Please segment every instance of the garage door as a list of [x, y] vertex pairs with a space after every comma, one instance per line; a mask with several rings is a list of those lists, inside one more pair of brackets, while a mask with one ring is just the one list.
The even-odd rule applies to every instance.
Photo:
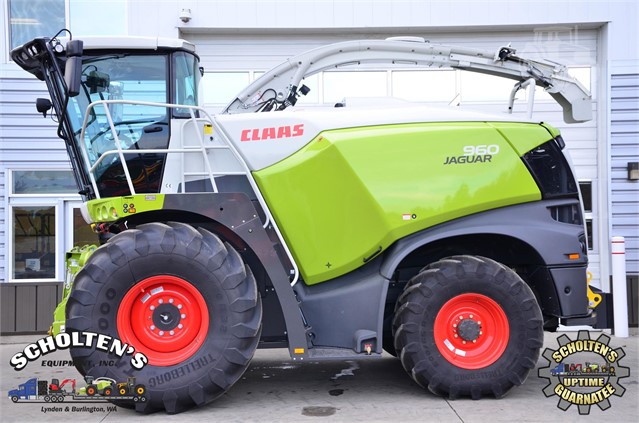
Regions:
[[[411, 66], [375, 67], [368, 65], [354, 74], [355, 69], [342, 68], [313, 76], [304, 83], [312, 89], [309, 95], [297, 104], [306, 107], [330, 107], [345, 97], [395, 96], [413, 101], [443, 105], [453, 104], [490, 113], [504, 113], [512, 84], [509, 80], [466, 72], [441, 69], [418, 70]], [[357, 39], [381, 39], [396, 35], [391, 33], [349, 33], [341, 35], [310, 33], [255, 33], [249, 35], [229, 34], [182, 34], [184, 38], [195, 44], [205, 70], [203, 98], [206, 107], [213, 112], [221, 111], [242, 88], [267, 70], [292, 56], [313, 48], [336, 42]], [[571, 73], [596, 95], [597, 77], [597, 30], [558, 26], [541, 28], [524, 31], [461, 33], [448, 32], [432, 34], [425, 33], [402, 34], [422, 37], [434, 43], [448, 44], [494, 51], [499, 47], [510, 43], [521, 54], [531, 58], [546, 58], [566, 65]], [[590, 271], [597, 286], [599, 278], [599, 243], [607, 238], [598, 234], [597, 225], [599, 214], [597, 199], [605, 184], [598, 182], [597, 101], [593, 101], [593, 120], [587, 123], [566, 125], [563, 121], [561, 108], [546, 94], [537, 89], [533, 118], [553, 124], [562, 131], [576, 168], [577, 176], [585, 193], [586, 213], [590, 242]], [[526, 93], [520, 92], [514, 113], [524, 117], [526, 113]]]

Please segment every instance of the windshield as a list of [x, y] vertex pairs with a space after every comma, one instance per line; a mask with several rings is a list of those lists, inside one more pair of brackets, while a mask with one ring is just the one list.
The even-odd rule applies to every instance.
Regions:
[[[197, 85], [199, 78], [198, 62], [195, 56], [184, 52], [162, 53], [157, 51], [152, 54], [125, 53], [84, 56], [82, 67], [82, 87], [78, 96], [70, 98], [67, 108], [68, 117], [73, 129], [74, 140], [80, 150], [86, 153], [90, 166], [95, 166], [94, 175], [102, 197], [126, 195], [130, 194], [122, 164], [117, 153], [118, 145], [124, 151], [128, 169], [136, 191], [140, 193], [159, 192], [162, 173], [166, 155], [156, 150], [167, 150], [170, 137], [170, 118], [189, 117], [188, 109], [175, 109], [172, 117], [169, 109], [163, 106], [128, 103], [134, 102], [171, 103], [197, 105]], [[102, 100], [119, 100], [124, 102], [96, 105], [88, 110], [89, 104]], [[81, 140], [82, 126], [88, 113], [84, 135]], [[109, 123], [109, 116], [113, 123], [113, 128]]]

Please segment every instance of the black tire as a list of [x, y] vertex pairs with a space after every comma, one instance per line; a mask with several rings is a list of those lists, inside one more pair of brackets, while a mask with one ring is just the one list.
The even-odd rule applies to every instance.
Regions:
[[108, 386], [104, 388], [103, 393], [104, 396], [112, 396], [113, 392], [114, 392], [114, 388], [112, 386]]
[[17, 403], [19, 401], [19, 397], [15, 395], [14, 394], [11, 398], [12, 402]]
[[145, 386], [140, 384], [139, 384], [135, 386], [134, 393], [139, 396], [143, 395], [146, 391]]
[[46, 402], [50, 402], [51, 401], [51, 397], [49, 395], [45, 395], [44, 397], [44, 401]]
[[[132, 287], [156, 277], [172, 277], [181, 279], [202, 298], [208, 311], [207, 330], [194, 353], [180, 362], [169, 365], [156, 365], [151, 362], [138, 371], [131, 366], [131, 356], [118, 357], [99, 350], [80, 348], [70, 350], [73, 360], [81, 374], [123, 380], [132, 375], [146, 387], [146, 402], [134, 404], [136, 411], [148, 413], [159, 410], [175, 413], [208, 403], [226, 392], [244, 373], [253, 355], [260, 337], [262, 309], [256, 282], [252, 272], [233, 248], [208, 231], [179, 223], [150, 223], [123, 232], [113, 237], [92, 255], [77, 276], [67, 304], [67, 330], [95, 332], [122, 339], [117, 325], [118, 309]], [[116, 360], [116, 366], [90, 367], [102, 360]], [[118, 405], [131, 406], [129, 401], [113, 401]]]
[[95, 396], [97, 393], [97, 389], [96, 385], [88, 385], [86, 388], [85, 393], [86, 391], [87, 396]]
[[[405, 369], [418, 384], [436, 394], [451, 398], [468, 397], [476, 399], [486, 396], [503, 397], [513, 386], [522, 384], [536, 364], [543, 341], [543, 322], [541, 312], [533, 293], [524, 281], [512, 270], [490, 259], [476, 256], [455, 256], [438, 261], [425, 268], [408, 283], [398, 302], [393, 324], [395, 331], [395, 347]], [[462, 334], [462, 325], [441, 316], [456, 316], [455, 312], [447, 313], [455, 308], [456, 302], [474, 297], [478, 304], [493, 304], [496, 317], [494, 324], [473, 320], [472, 315], [459, 316], [467, 321]], [[490, 343], [492, 355], [488, 361], [482, 352], [473, 349], [474, 341]], [[494, 342], [487, 337], [480, 339], [483, 332], [495, 331]], [[455, 331], [454, 335], [442, 337], [446, 330]], [[450, 360], [444, 354], [461, 354]], [[450, 348], [464, 341], [465, 346]], [[465, 348], [463, 359], [459, 348]], [[448, 349], [441, 348], [442, 339]], [[507, 323], [504, 331], [503, 321]]]

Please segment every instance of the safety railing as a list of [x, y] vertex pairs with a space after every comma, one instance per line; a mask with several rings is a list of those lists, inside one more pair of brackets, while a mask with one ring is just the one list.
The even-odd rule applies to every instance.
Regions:
[[[272, 225], [293, 268], [293, 279], [290, 285], [295, 285], [299, 278], [299, 269], [266, 202], [259, 189], [245, 161], [221, 126], [203, 108], [196, 106], [138, 101], [122, 100], [100, 100], [92, 103], [88, 106], [85, 114], [79, 143], [82, 154], [96, 198], [101, 198], [96, 176], [96, 172], [101, 164], [109, 157], [116, 156], [121, 163], [131, 195], [135, 195], [136, 191], [131, 176], [125, 156], [130, 155], [153, 154], [181, 154], [181, 179], [183, 190], [186, 191], [186, 176], [204, 176], [210, 181], [213, 193], [219, 192], [214, 176], [239, 175], [246, 176], [266, 217], [263, 224], [264, 228]], [[116, 128], [109, 106], [111, 104], [123, 104], [178, 109], [188, 109], [190, 118], [181, 128], [179, 145], [160, 149], [125, 149]], [[89, 124], [89, 117], [95, 114], [94, 109], [99, 106], [103, 107], [105, 116], [109, 126], [115, 148], [102, 152], [95, 162], [91, 163], [88, 148], [85, 142], [86, 131]], [[229, 150], [241, 167], [241, 171], [215, 171], [211, 166], [208, 150]], [[204, 171], [200, 172], [185, 172], [185, 154], [201, 153], [203, 161]], [[218, 135], [222, 145], [205, 145], [200, 123], [208, 123], [212, 126], [213, 132]], [[199, 145], [185, 147], [185, 129], [188, 123], [192, 124], [195, 130], [195, 138]], [[173, 142], [169, 141], [169, 147]]]

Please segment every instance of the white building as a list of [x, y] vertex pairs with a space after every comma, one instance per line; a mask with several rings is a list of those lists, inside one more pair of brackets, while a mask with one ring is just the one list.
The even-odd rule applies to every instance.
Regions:
[[[626, 236], [627, 270], [632, 294], [636, 298], [639, 270], [639, 180], [630, 180], [628, 168], [639, 161], [639, 15], [636, 1], [490, 1], [270, 0], [6, 0], [0, 12], [4, 41], [0, 46], [0, 262], [2, 333], [46, 331], [64, 279], [64, 252], [73, 246], [93, 239], [78, 213], [79, 202], [63, 143], [56, 135], [56, 123], [36, 113], [35, 98], [48, 96], [44, 85], [10, 61], [10, 48], [36, 36], [51, 36], [65, 26], [79, 39], [84, 35], [133, 35], [179, 37], [194, 42], [205, 70], [203, 101], [212, 112], [221, 109], [246, 83], [286, 58], [314, 47], [343, 40], [397, 36], [418, 36], [434, 42], [495, 50], [510, 43], [524, 56], [554, 60], [568, 66], [572, 74], [592, 90], [593, 120], [584, 124], [564, 125], [560, 107], [539, 91], [533, 117], [556, 125], [562, 132], [573, 159], [584, 195], [590, 239], [590, 268], [594, 283], [609, 291], [611, 235]], [[369, 67], [356, 75], [347, 69], [319, 74], [305, 83], [313, 90], [304, 101], [309, 107], [333, 104], [346, 96], [395, 96], [418, 102], [452, 103], [496, 113], [504, 112], [512, 82], [453, 70], [416, 70], [401, 66], [390, 69]], [[523, 104], [515, 113], [525, 113]]]

